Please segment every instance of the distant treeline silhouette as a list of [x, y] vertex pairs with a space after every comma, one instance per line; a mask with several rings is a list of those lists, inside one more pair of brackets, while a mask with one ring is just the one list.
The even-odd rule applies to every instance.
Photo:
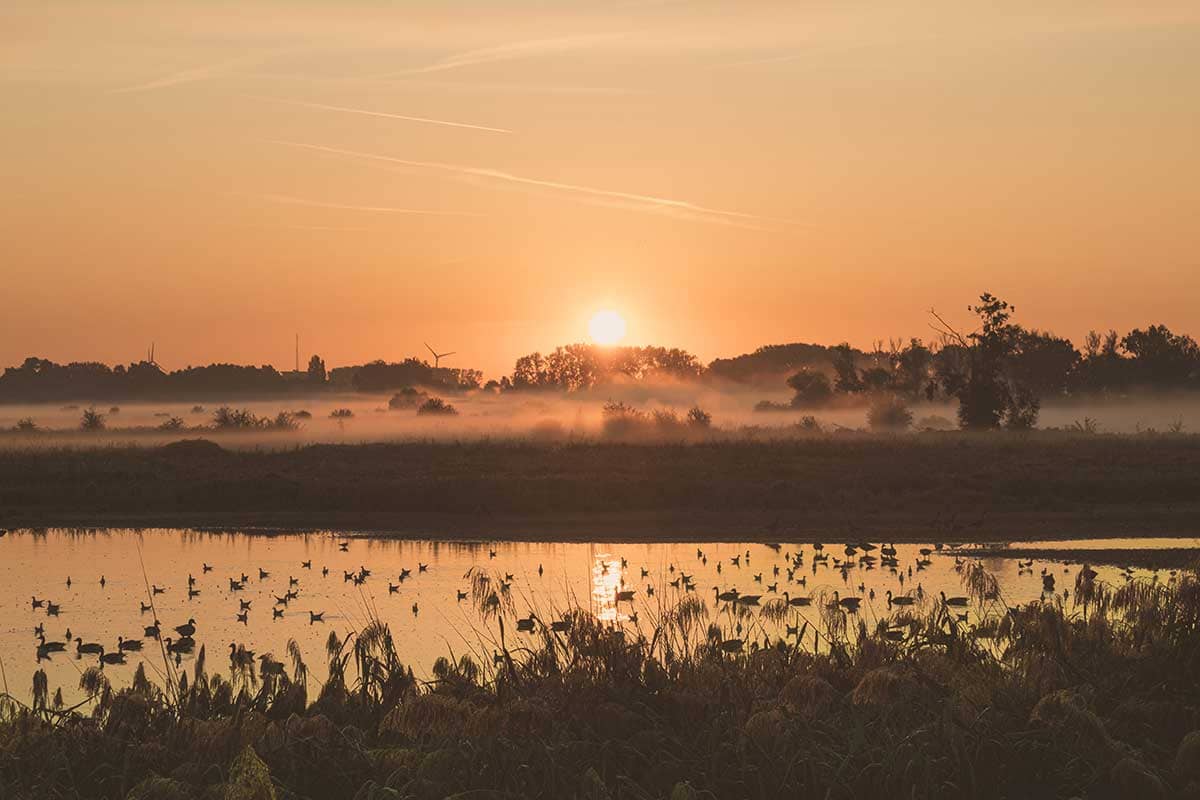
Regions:
[[1034, 422], [1040, 401], [1089, 396], [1200, 389], [1200, 349], [1195, 340], [1159, 324], [1121, 334], [1089, 332], [1080, 348], [1066, 338], [1011, 322], [1012, 306], [986, 293], [970, 308], [979, 317], [979, 329], [960, 334], [935, 314], [935, 339], [879, 342], [868, 352], [845, 343], [829, 346], [805, 343], [767, 345], [747, 354], [714, 360], [706, 366], [694, 355], [682, 349], [651, 346], [602, 347], [590, 344], [566, 344], [547, 354], [536, 352], [517, 358], [512, 374], [484, 384], [480, 369], [436, 367], [419, 358], [326, 369], [324, 361], [315, 355], [304, 372], [281, 372], [272, 367], [219, 364], [168, 371], [149, 361], [112, 367], [92, 361], [60, 364], [34, 356], [0, 374], [0, 403], [271, 397], [325, 391], [385, 393], [416, 387], [447, 393], [483, 389], [496, 392], [579, 392], [615, 385], [665, 381], [744, 386], [766, 391], [790, 388], [794, 394], [790, 403], [762, 402], [759, 409], [814, 408], [838, 402], [868, 402], [882, 395], [912, 401], [960, 400], [960, 420], [966, 427], [1021, 426]]

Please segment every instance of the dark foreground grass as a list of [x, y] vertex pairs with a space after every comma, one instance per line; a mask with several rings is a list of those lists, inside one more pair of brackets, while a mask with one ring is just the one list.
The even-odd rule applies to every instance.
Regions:
[[[566, 633], [543, 632], [531, 648], [503, 648], [485, 663], [441, 661], [431, 682], [417, 682], [401, 662], [402, 645], [378, 622], [344, 641], [330, 636], [330, 679], [309, 697], [305, 666], [296, 658], [256, 683], [207, 673], [202, 658], [163, 693], [139, 675], [131, 689], [113, 690], [96, 670], [83, 676], [97, 703], [87, 714], [57, 710], [42, 676], [32, 709], [6, 703], [0, 723], [0, 796], [7, 798], [588, 798], [688, 800], [702, 798], [1155, 798], [1200, 796], [1200, 582], [1191, 571], [1170, 585], [1136, 581], [1115, 590], [1093, 584], [1083, 569], [1069, 610], [1053, 604], [999, 610], [978, 628], [965, 628], [947, 607], [868, 630], [838, 609], [821, 612], [820, 653], [812, 652], [813, 629], [805, 627], [789, 642], [756, 646], [705, 626], [694, 595], [663, 611], [641, 634], [619, 632], [578, 611]], [[977, 609], [997, 602], [995, 584], [977, 569], [965, 579]], [[476, 601], [488, 594], [485, 580], [476, 582]]]
[[[1033, 432], [1028, 435], [943, 433], [905, 436], [823, 435], [772, 441], [728, 439], [682, 443], [484, 441], [305, 446], [292, 449], [237, 450], [207, 442], [181, 442], [161, 447], [0, 450], [0, 525], [155, 524], [413, 529], [450, 535], [475, 525], [474, 533], [529, 535], [548, 521], [570, 539], [571, 521], [613, 519], [617, 531], [669, 534], [671, 526], [692, 538], [713, 531], [780, 538], [787, 534], [840, 535], [869, 530], [885, 538], [1006, 538], [1020, 535], [1190, 533], [1200, 530], [1200, 436], [1119, 436]], [[578, 536], [591, 538], [604, 532], [603, 522], [576, 525]]]

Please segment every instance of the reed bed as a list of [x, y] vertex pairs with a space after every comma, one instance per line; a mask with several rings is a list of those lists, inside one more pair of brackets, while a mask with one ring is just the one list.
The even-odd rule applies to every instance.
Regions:
[[[1081, 569], [1070, 606], [1057, 601], [1008, 608], [990, 576], [974, 565], [962, 577], [978, 624], [967, 625], [946, 605], [896, 614], [872, 626], [836, 608], [821, 608], [787, 640], [764, 641], [750, 618], [742, 639], [712, 620], [703, 600], [689, 594], [646, 615], [633, 629], [601, 621], [578, 607], [556, 615], [566, 631], [543, 626], [514, 646], [512, 601], [486, 572], [471, 575], [471, 601], [499, 628], [494, 653], [439, 659], [429, 681], [418, 681], [402, 659], [402, 645], [381, 620], [327, 642], [328, 681], [312, 681], [296, 647], [278, 661], [234, 653], [224, 676], [210, 671], [204, 653], [163, 687], [140, 670], [130, 687], [116, 689], [95, 669], [82, 676], [92, 702], [70, 710], [51, 694], [44, 673], [35, 674], [33, 703], [0, 700], [0, 798], [585, 798], [698, 800], [702, 798], [1049, 798], [1200, 797], [1200, 580], [1192, 568], [1169, 582], [1133, 581], [1118, 587], [1098, 583], [1092, 570]], [[787, 611], [772, 604], [755, 613], [785, 619]]]

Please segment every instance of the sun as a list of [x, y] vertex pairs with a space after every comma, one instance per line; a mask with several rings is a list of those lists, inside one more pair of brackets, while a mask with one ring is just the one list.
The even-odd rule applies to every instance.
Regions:
[[591, 318], [588, 325], [589, 335], [594, 342], [601, 345], [615, 345], [623, 339], [626, 333], [626, 320], [618, 313], [611, 310], [599, 310]]

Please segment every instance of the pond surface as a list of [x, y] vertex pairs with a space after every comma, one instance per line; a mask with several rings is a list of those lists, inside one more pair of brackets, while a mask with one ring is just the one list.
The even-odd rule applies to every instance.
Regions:
[[[686, 573], [725, 634], [759, 641], [787, 634], [783, 624], [819, 623], [819, 607], [835, 593], [863, 598], [859, 614], [870, 626], [890, 613], [886, 593], [920, 595], [918, 607], [932, 608], [941, 594], [965, 596], [959, 557], [923, 544], [896, 544], [896, 568], [846, 557], [844, 542], [826, 543], [822, 562], [813, 544], [663, 543], [444, 542], [343, 536], [335, 532], [277, 535], [176, 530], [15, 530], [0, 539], [0, 689], [27, 703], [34, 671], [40, 667], [69, 702], [82, 697], [78, 678], [99, 657], [76, 652], [75, 637], [116, 652], [119, 637], [143, 642], [143, 652], [128, 652], [127, 663], [105, 665], [105, 673], [116, 686], [129, 682], [141, 661], [152, 680], [164, 674], [162, 648], [142, 631], [158, 617], [164, 637], [177, 637], [173, 629], [195, 619], [196, 652], [206, 645], [208, 670], [227, 674], [230, 642], [286, 661], [287, 641], [296, 640], [316, 682], [324, 676], [325, 644], [331, 630], [344, 638], [376, 615], [390, 626], [402, 658], [422, 678], [438, 657], [471, 654], [488, 664], [499, 642], [497, 621], [483, 619], [470, 597], [459, 600], [459, 592], [470, 592], [469, 570], [484, 570], [498, 582], [509, 580], [511, 605], [505, 614], [508, 647], [519, 647], [526, 634], [515, 631], [515, 617], [535, 613], [548, 623], [575, 605], [634, 632], [686, 594], [680, 575]], [[1002, 602], [1013, 605], [1043, 598], [1043, 569], [1056, 577], [1056, 601], [1067, 604], [1086, 551], [1152, 546], [1162, 549], [1200, 549], [1200, 539], [1078, 540], [1079, 557], [1067, 563], [1035, 559], [1032, 565], [988, 552], [981, 564], [999, 580]], [[811, 606], [795, 608], [786, 622], [769, 621], [754, 608], [738, 622], [713, 589], [763, 595], [762, 603], [784, 595], [814, 598]], [[1169, 572], [1099, 565], [1099, 580], [1121, 583], [1129, 577], [1170, 580]], [[67, 643], [67, 649], [38, 661], [35, 628], [40, 624], [47, 640]], [[1052, 548], [1059, 553], [1077, 545], [1069, 541], [1019, 543], [1021, 549]], [[974, 620], [984, 610], [971, 606], [956, 610]], [[360, 583], [346, 577], [366, 568], [372, 574]], [[636, 591], [632, 601], [617, 603], [620, 589]], [[232, 591], [229, 582], [245, 575], [244, 589]], [[283, 606], [277, 603], [290, 589], [296, 596]], [[250, 603], [243, 622], [238, 620], [243, 601]], [[50, 602], [60, 606], [56, 617], [46, 611]], [[181, 655], [185, 669], [196, 654]], [[189, 595], [189, 575], [198, 594]]]

